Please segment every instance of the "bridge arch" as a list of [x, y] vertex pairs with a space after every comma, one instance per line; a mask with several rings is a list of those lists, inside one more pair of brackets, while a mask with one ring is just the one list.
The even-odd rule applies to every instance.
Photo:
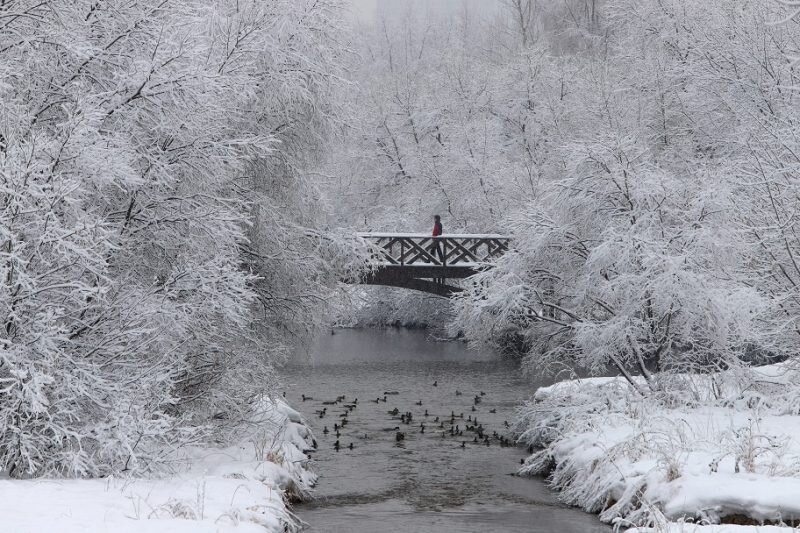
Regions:
[[435, 237], [425, 234], [377, 233], [360, 233], [357, 235], [372, 245], [378, 266], [359, 281], [363, 284], [391, 286], [411, 289], [448, 297], [462, 290], [458, 285], [449, 284], [448, 280], [468, 278], [490, 265], [509, 248], [510, 237], [496, 234], [454, 234]]

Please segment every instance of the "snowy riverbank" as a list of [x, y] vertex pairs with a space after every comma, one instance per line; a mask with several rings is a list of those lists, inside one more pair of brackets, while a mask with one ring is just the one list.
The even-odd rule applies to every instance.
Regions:
[[[600, 515], [601, 520], [618, 525], [621, 530], [640, 525], [639, 533], [654, 531], [713, 533], [739, 533], [769, 530], [752, 524], [799, 525], [800, 512], [800, 364], [791, 362], [752, 369], [745, 369], [706, 376], [684, 376], [661, 377], [660, 392], [643, 399], [623, 378], [593, 378], [564, 382], [538, 389], [533, 401], [523, 407], [518, 425], [524, 442], [543, 448], [526, 461], [521, 473], [549, 475], [552, 487], [559, 491], [562, 501]], [[722, 523], [736, 526], [697, 527]]]
[[157, 479], [139, 479], [117, 478], [77, 480], [66, 479], [0, 480], [0, 515], [2, 519], [2, 531], [10, 533], [38, 533], [46, 531], [65, 533], [126, 533], [279, 532], [299, 530], [299, 524], [287, 505], [289, 501], [304, 499], [317, 477], [307, 469], [307, 458], [303, 450], [311, 447], [312, 437], [299, 414], [281, 401], [266, 404], [258, 429], [253, 431], [236, 446], [216, 449], [208, 448], [185, 450], [177, 457], [174, 475]]

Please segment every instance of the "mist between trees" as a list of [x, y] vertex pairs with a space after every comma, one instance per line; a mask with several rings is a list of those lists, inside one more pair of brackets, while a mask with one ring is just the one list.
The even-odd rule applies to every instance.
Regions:
[[426, 226], [432, 213], [443, 214], [446, 232], [494, 231], [514, 236], [513, 250], [475, 279], [455, 302], [454, 331], [461, 330], [476, 343], [521, 349], [529, 370], [612, 367], [624, 375], [643, 374], [649, 387], [630, 380], [643, 394], [659, 387], [652, 375], [660, 371], [704, 371], [788, 356], [796, 350], [800, 243], [797, 232], [800, 113], [795, 55], [800, 53], [800, 32], [790, 7], [777, 1], [566, 1], [507, 0], [501, 15], [478, 19], [467, 8], [448, 19], [433, 20], [417, 10], [364, 32], [357, 89], [350, 92], [356, 120], [333, 157], [339, 178], [329, 187], [346, 202], [345, 219], [369, 231]]
[[169, 450], [186, 443], [227, 439], [257, 398], [272, 391], [275, 363], [322, 318], [327, 302], [341, 298], [339, 280], [352, 278], [367, 258], [356, 230], [422, 230], [438, 212], [448, 232], [503, 232], [514, 236], [514, 248], [456, 299], [454, 325], [478, 343], [503, 344], [513, 338], [533, 369], [617, 366], [624, 374], [715, 369], [794, 353], [798, 337], [798, 135], [797, 74], [793, 56], [800, 48], [800, 29], [782, 4], [744, 0], [683, 1], [571, 0], [559, 3], [510, 0], [492, 17], [475, 17], [467, 8], [450, 19], [417, 13], [353, 30], [341, 23], [341, 1], [0, 1], [0, 470], [14, 476], [53, 474], [88, 476], [157, 469]]

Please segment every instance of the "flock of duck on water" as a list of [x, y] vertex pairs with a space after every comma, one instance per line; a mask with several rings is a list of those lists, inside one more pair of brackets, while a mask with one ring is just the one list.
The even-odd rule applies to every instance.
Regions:
[[[515, 446], [511, 440], [495, 431], [491, 433], [478, 421], [477, 415], [458, 413], [451, 411], [449, 415], [431, 415], [426, 408], [423, 413], [402, 412], [396, 407], [387, 412], [391, 420], [399, 421], [400, 425], [382, 429], [386, 432], [395, 432], [395, 443], [402, 443], [410, 432], [422, 434], [439, 432], [442, 439], [452, 438], [459, 440], [461, 448], [466, 448], [470, 434], [472, 444], [491, 446], [494, 441], [502, 447]], [[322, 401], [322, 408], [315, 411], [321, 420], [333, 414], [328, 411], [340, 406], [344, 411], [338, 414], [338, 421], [333, 423], [332, 430], [326, 424], [322, 432], [325, 436], [331, 434], [336, 437], [333, 447], [337, 452], [343, 448], [354, 450], [356, 445], [352, 442], [345, 446], [341, 442], [341, 430], [347, 425], [352, 414], [360, 406], [357, 397], [349, 402], [344, 394], [332, 400]], [[378, 404], [388, 402], [388, 397], [401, 394], [397, 391], [385, 391], [383, 395], [369, 401]], [[476, 413], [485, 393], [481, 391], [473, 397], [471, 412]], [[303, 402], [315, 400], [311, 397], [304, 394], [300, 396]], [[368, 434], [358, 437], [364, 440], [371, 438]], [[455, 396], [463, 396], [462, 391], [456, 390]], [[504, 427], [509, 430], [510, 424], [504, 420]], [[421, 400], [414, 403], [419, 407], [423, 407]], [[438, 381], [434, 381], [432, 387], [438, 387]], [[496, 409], [490, 409], [488, 413], [496, 413]], [[318, 445], [314, 440], [314, 449]]]

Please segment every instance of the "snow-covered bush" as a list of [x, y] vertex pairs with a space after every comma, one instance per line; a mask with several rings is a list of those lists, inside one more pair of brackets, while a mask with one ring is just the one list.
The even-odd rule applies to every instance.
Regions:
[[[340, 271], [356, 267], [334, 258], [346, 244], [338, 235], [310, 229], [301, 200], [313, 190], [298, 168], [281, 171], [270, 161], [298, 162], [312, 125], [326, 122], [325, 88], [333, 76], [316, 62], [336, 55], [332, 41], [336, 2], [179, 1], [11, 2], [0, 7], [0, 210], [0, 469], [16, 477], [32, 474], [99, 475], [118, 470], [147, 470], [165, 450], [203, 437], [210, 419], [236, 420], [255, 398], [270, 391], [273, 359], [285, 349], [286, 333], [268, 338], [252, 324], [254, 319], [274, 333], [300, 321], [294, 313], [311, 311], [319, 302], [302, 297], [287, 272], [301, 273], [314, 288], [332, 286]], [[279, 135], [299, 137], [291, 146], [295, 155], [282, 157]], [[266, 251], [262, 234], [280, 235], [286, 246]]]
[[[800, 444], [795, 437], [800, 421], [791, 411], [796, 403], [797, 362], [788, 362], [745, 371], [728, 371], [700, 376], [688, 374], [671, 376], [671, 398], [643, 398], [624, 378], [593, 378], [563, 382], [538, 390], [533, 401], [521, 408], [518, 426], [522, 441], [543, 448], [528, 459], [520, 472], [527, 474], [547, 474], [563, 501], [600, 514], [600, 519], [620, 526], [657, 526], [662, 519], [715, 523], [742, 516], [756, 524], [765, 521], [777, 523], [794, 521], [800, 512], [796, 496], [800, 490]], [[704, 394], [715, 389], [713, 398]]]

